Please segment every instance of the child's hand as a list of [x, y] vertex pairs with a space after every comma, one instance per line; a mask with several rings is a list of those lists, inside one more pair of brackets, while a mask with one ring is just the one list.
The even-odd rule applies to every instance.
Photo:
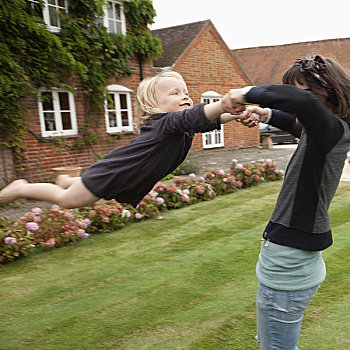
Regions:
[[220, 117], [221, 117], [221, 124], [223, 124], [229, 122], [233, 120], [240, 121], [242, 121], [242, 113], [240, 114], [223, 113]]

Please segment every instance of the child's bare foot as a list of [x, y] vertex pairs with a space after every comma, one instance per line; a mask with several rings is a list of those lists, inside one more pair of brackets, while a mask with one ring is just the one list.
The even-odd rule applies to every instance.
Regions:
[[7, 186], [2, 190], [0, 192], [0, 203], [6, 204], [14, 201], [22, 196], [21, 193], [21, 189], [23, 185], [28, 184], [28, 182], [27, 181], [23, 179], [19, 179], [14, 181]]
[[71, 177], [70, 176], [66, 174], [61, 174], [63, 175], [59, 175], [56, 177], [55, 184], [61, 187], [62, 188], [66, 189], [67, 188], [71, 185], [71, 180], [70, 182]]

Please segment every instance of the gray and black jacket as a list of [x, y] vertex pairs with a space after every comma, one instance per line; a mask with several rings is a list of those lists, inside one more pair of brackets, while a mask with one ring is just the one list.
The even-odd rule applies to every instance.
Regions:
[[271, 218], [262, 237], [274, 243], [300, 249], [313, 251], [322, 250], [332, 245], [332, 235], [328, 213], [328, 209], [339, 183], [347, 153], [350, 149], [350, 134], [349, 125], [329, 111], [321, 101], [309, 91], [303, 90], [291, 85], [273, 85], [269, 86], [252, 87], [246, 95], [247, 102], [261, 105], [272, 109], [272, 116], [268, 124], [290, 132], [301, 139], [287, 167], [283, 185]]

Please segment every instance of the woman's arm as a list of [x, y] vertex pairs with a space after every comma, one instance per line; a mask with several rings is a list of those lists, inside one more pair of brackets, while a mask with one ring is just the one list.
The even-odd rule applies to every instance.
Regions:
[[233, 106], [246, 103], [258, 104], [262, 106], [279, 110], [297, 116], [298, 120], [302, 123], [312, 140], [321, 146], [325, 151], [329, 151], [339, 140], [342, 136], [344, 130], [340, 121], [317, 97], [310, 92], [303, 90], [292, 85], [273, 85], [269, 86], [252, 87], [245, 95], [243, 89], [236, 89], [230, 90], [230, 95]]

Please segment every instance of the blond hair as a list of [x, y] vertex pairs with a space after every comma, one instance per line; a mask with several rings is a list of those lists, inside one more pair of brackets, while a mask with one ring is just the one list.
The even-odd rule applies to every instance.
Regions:
[[172, 71], [165, 71], [167, 72], [162, 72], [152, 77], [147, 78], [142, 81], [139, 86], [137, 92], [137, 99], [135, 107], [135, 115], [139, 122], [141, 126], [147, 124], [150, 119], [155, 115], [166, 112], [160, 109], [157, 103], [156, 98], [156, 93], [158, 84], [160, 79], [168, 77], [177, 79], [184, 82], [183, 77], [179, 73]]

